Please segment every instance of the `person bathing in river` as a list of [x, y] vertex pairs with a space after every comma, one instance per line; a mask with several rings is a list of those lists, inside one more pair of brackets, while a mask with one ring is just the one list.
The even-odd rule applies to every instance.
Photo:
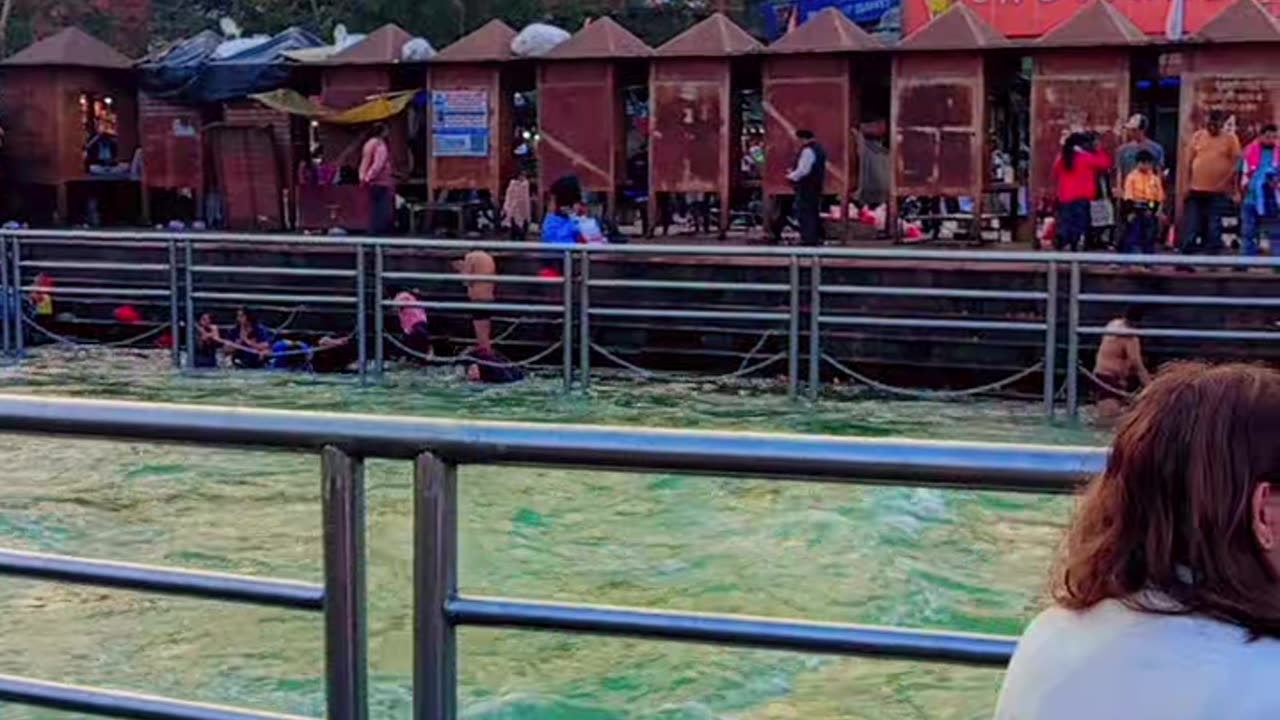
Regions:
[[[497, 275], [496, 264], [492, 256], [483, 250], [476, 249], [467, 253], [462, 260], [453, 262], [454, 267], [464, 278], [469, 300], [472, 304], [485, 305], [495, 303], [495, 283], [490, 279], [465, 279], [470, 277], [483, 278], [491, 278]], [[477, 350], [484, 351], [491, 351], [491, 326], [492, 310], [477, 307], [470, 312], [477, 340]]]
[[254, 313], [247, 308], [243, 307], [237, 309], [235, 326], [230, 337], [224, 343], [224, 351], [231, 355], [232, 362], [236, 367], [244, 369], [259, 369], [265, 366], [271, 354], [271, 350], [274, 339], [274, 333], [258, 321]]
[[209, 313], [205, 313], [200, 316], [196, 329], [197, 342], [193, 358], [193, 367], [198, 368], [214, 368], [218, 367], [217, 353], [223, 346], [223, 341], [219, 328], [214, 322], [212, 317]]
[[1137, 329], [1142, 320], [1143, 314], [1141, 307], [1133, 306], [1127, 309], [1122, 317], [1114, 319], [1106, 326], [1107, 334], [1103, 336], [1095, 361], [1094, 376], [1106, 386], [1095, 384], [1096, 397], [1095, 410], [1098, 421], [1109, 424], [1121, 415], [1128, 406], [1131, 393], [1150, 383], [1151, 376], [1144, 363], [1140, 338], [1136, 336], [1123, 334], [1127, 331]]
[[410, 290], [403, 290], [394, 295], [394, 301], [397, 305], [397, 312], [404, 345], [417, 355], [416, 360], [430, 360], [434, 355], [433, 345], [427, 312], [421, 305], [414, 305], [421, 300]]

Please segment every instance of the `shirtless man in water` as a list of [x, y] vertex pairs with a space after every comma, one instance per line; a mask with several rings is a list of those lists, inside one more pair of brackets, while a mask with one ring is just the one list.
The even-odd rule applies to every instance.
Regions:
[[[1143, 361], [1140, 337], [1120, 334], [1106, 334], [1103, 338], [1096, 357], [1094, 374], [1110, 388], [1095, 386], [1095, 412], [1099, 422], [1110, 423], [1123, 413], [1130, 399], [1127, 394], [1147, 385], [1152, 379]], [[1136, 329], [1142, 320], [1142, 309], [1130, 306], [1122, 317], [1112, 320], [1106, 327], [1106, 331], [1120, 331]]]
[[[496, 264], [492, 256], [483, 250], [476, 249], [468, 252], [462, 260], [454, 262], [454, 266], [464, 278], [471, 276], [497, 276]], [[488, 352], [491, 348], [491, 323], [492, 311], [478, 308], [470, 311], [477, 340], [477, 348]], [[490, 304], [495, 302], [495, 283], [490, 280], [463, 280], [467, 287], [469, 302], [477, 304]]]

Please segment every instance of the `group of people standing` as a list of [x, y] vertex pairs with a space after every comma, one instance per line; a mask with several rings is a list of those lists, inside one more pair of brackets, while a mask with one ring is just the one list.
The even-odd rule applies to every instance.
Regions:
[[[1165, 190], [1169, 175], [1164, 148], [1148, 136], [1149, 121], [1141, 114], [1131, 116], [1125, 126], [1126, 142], [1117, 149], [1115, 163], [1100, 147], [1096, 133], [1073, 133], [1066, 138], [1053, 168], [1057, 204], [1056, 249], [1079, 251], [1099, 225], [1119, 227], [1118, 249], [1130, 253], [1155, 253], [1164, 225], [1174, 213]], [[1218, 254], [1224, 250], [1222, 221], [1238, 209], [1241, 253], [1255, 256], [1261, 251], [1260, 236], [1280, 241], [1280, 153], [1276, 152], [1280, 135], [1275, 124], [1263, 125], [1256, 139], [1243, 149], [1237, 135], [1226, 127], [1225, 115], [1211, 111], [1204, 126], [1190, 137], [1183, 160], [1187, 185], [1181, 210], [1181, 224], [1174, 230], [1175, 245], [1182, 254]], [[1110, 189], [1113, 168], [1120, 181], [1119, 223], [1115, 221]]]

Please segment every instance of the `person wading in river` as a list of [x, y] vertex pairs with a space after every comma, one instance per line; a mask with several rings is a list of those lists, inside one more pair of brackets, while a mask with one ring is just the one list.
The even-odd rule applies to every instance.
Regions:
[[827, 155], [811, 131], [802, 129], [796, 132], [796, 137], [802, 145], [793, 170], [788, 173], [788, 178], [795, 188], [795, 198], [794, 209], [799, 227], [802, 245], [820, 245], [822, 241], [821, 204], [825, 180]]
[[1108, 424], [1120, 416], [1128, 406], [1132, 392], [1150, 383], [1151, 376], [1143, 361], [1141, 341], [1137, 336], [1126, 335], [1122, 332], [1136, 329], [1144, 316], [1140, 307], [1129, 307], [1124, 315], [1109, 322], [1106, 329], [1110, 334], [1104, 335], [1095, 360], [1094, 374], [1101, 383], [1095, 383], [1095, 412], [1098, 422]]

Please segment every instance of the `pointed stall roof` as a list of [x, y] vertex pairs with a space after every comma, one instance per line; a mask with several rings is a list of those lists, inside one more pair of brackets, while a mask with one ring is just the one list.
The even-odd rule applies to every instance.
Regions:
[[510, 46], [517, 35], [516, 31], [499, 19], [495, 19], [440, 51], [433, 59], [434, 62], [453, 62], [466, 63], [503, 62], [516, 58]]
[[696, 24], [658, 48], [655, 54], [661, 57], [727, 57], [750, 54], [761, 51], [763, 47], [758, 41], [722, 13], [716, 13]]
[[66, 28], [54, 35], [38, 41], [3, 61], [0, 65], [14, 67], [52, 66], [118, 70], [130, 69], [133, 65], [132, 61], [108, 45], [75, 26]]
[[1273, 42], [1280, 40], [1280, 20], [1255, 0], [1238, 0], [1208, 22], [1195, 36], [1196, 40], [1211, 43], [1250, 43]]
[[574, 59], [632, 59], [652, 56], [654, 52], [648, 45], [610, 17], [605, 16], [593, 21], [568, 40], [554, 48], [544, 58], [551, 59], [567, 60]]
[[371, 33], [361, 41], [328, 58], [329, 64], [360, 65], [388, 65], [402, 63], [402, 52], [405, 44], [413, 39], [412, 35], [394, 23], [389, 23]]
[[905, 50], [936, 51], [973, 50], [1002, 47], [1009, 44], [1009, 40], [965, 3], [958, 3], [901, 41], [899, 48]]
[[795, 54], [857, 52], [884, 48], [880, 41], [862, 29], [837, 8], [829, 7], [807, 19], [803, 24], [789, 32], [768, 48], [768, 52], [776, 54]]
[[1035, 44], [1042, 47], [1062, 47], [1124, 46], [1146, 43], [1148, 38], [1130, 19], [1105, 0], [1094, 0], [1041, 37]]

